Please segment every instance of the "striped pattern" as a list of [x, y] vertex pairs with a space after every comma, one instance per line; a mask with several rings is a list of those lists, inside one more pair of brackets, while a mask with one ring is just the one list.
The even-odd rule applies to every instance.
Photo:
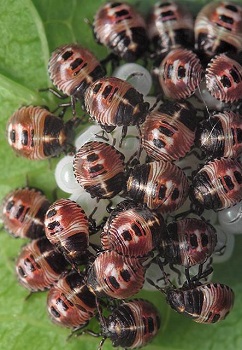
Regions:
[[193, 16], [191, 12], [186, 8], [179, 4], [173, 1], [165, 2], [159, 1], [154, 4], [149, 15], [147, 24], [148, 30], [148, 36], [151, 42], [153, 43], [155, 51], [165, 53], [175, 48], [181, 47], [191, 47], [194, 43], [194, 36], [193, 31], [194, 25]]
[[126, 257], [123, 256], [114, 251], [107, 251], [102, 252], [96, 257], [94, 262], [88, 270], [87, 277], [87, 286], [92, 292], [98, 296], [107, 296], [118, 299], [122, 299], [131, 297], [141, 289], [144, 283], [144, 279], [145, 269], [138, 259]]
[[242, 7], [236, 4], [231, 4], [227, 2], [211, 2], [202, 8], [196, 18], [194, 28], [195, 36], [195, 40], [197, 44], [197, 48], [202, 52], [203, 52], [210, 57], [215, 55], [217, 53], [229, 51], [236, 52], [242, 51]]
[[242, 121], [241, 117], [238, 113], [228, 112], [224, 112], [215, 114], [204, 120], [200, 122], [196, 134], [196, 143], [199, 148], [204, 152], [207, 160], [211, 160], [217, 158], [224, 157], [237, 158], [242, 152]]
[[143, 257], [149, 255], [153, 249], [154, 249], [161, 243], [162, 233], [166, 228], [163, 217], [157, 213], [152, 211], [145, 207], [137, 205], [124, 201], [119, 204], [113, 211], [109, 217], [105, 225], [101, 234], [101, 242], [103, 250], [113, 250], [125, 256], [134, 257]]
[[167, 239], [163, 240], [161, 244], [161, 248], [162, 256], [164, 256], [168, 263], [177, 264], [184, 266], [187, 268], [198, 264], [202, 264], [213, 254], [217, 241], [217, 235], [215, 229], [205, 221], [194, 218], [186, 218], [172, 222], [167, 225], [168, 234]]
[[83, 261], [84, 258], [89, 245], [89, 223], [86, 215], [83, 209], [75, 202], [68, 199], [59, 199], [52, 204], [46, 214], [44, 223], [46, 236], [50, 242], [54, 245], [63, 253], [65, 257], [70, 263], [75, 265]]
[[199, 170], [193, 179], [190, 195], [191, 200], [196, 204], [204, 209], [222, 210], [238, 203], [242, 197], [242, 165], [236, 160], [228, 158], [221, 158], [209, 162]]
[[159, 161], [155, 161], [141, 165], [135, 166], [132, 170], [127, 180], [126, 191], [128, 197], [139, 203], [144, 203], [151, 209], [156, 209], [161, 213], [168, 213], [176, 210], [184, 203], [188, 195], [189, 184], [185, 175], [181, 169], [173, 163], [161, 160]]
[[169, 161], [176, 160], [185, 156], [187, 152], [189, 152], [194, 143], [196, 122], [196, 111], [193, 107], [186, 103], [166, 102], [161, 105], [162, 110], [151, 112], [147, 117], [141, 128], [141, 139], [142, 145], [146, 152], [152, 159]]
[[73, 163], [74, 173], [77, 181], [86, 191], [90, 193], [92, 197], [103, 198], [112, 198], [123, 189], [125, 181], [125, 174], [124, 155], [111, 145], [107, 143], [94, 141], [90, 141], [85, 144], [79, 149], [75, 155]]
[[190, 50], [179, 48], [173, 50], [168, 53], [162, 61], [158, 70], [158, 78], [162, 89], [165, 95], [169, 98], [177, 100], [185, 99], [189, 97], [193, 94], [200, 83], [202, 79], [203, 75], [203, 69], [200, 60], [196, 54]]
[[145, 19], [129, 4], [117, 2], [108, 2], [102, 6], [101, 6], [94, 17], [93, 28], [95, 37], [98, 42], [108, 47], [117, 55], [127, 61], [132, 62], [138, 58], [147, 50], [148, 42]]
[[116, 308], [108, 318], [104, 327], [103, 325], [103, 335], [108, 337], [111, 341], [113, 346], [132, 349], [144, 346], [155, 337], [160, 327], [160, 316], [158, 311], [151, 302], [140, 299], [134, 299], [134, 300], [122, 303], [121, 305]]
[[104, 76], [105, 72], [97, 58], [87, 49], [78, 44], [67, 44], [59, 47], [53, 52], [49, 61], [48, 70], [50, 78], [55, 86], [66, 95], [71, 96], [73, 95], [78, 98], [82, 98], [88, 86], [96, 80]]
[[86, 91], [84, 103], [87, 111], [90, 115], [92, 119], [103, 126], [114, 126], [112, 127], [121, 126], [138, 125], [143, 122], [148, 112], [149, 107], [149, 103], [143, 101], [143, 95], [133, 88], [131, 84], [116, 77], [105, 77], [107, 78], [102, 78], [93, 83]]
[[85, 283], [84, 276], [73, 270], [72, 271], [60, 278], [56, 284], [52, 286], [48, 293], [47, 298], [47, 310], [52, 321], [57, 324], [63, 326], [70, 328], [77, 329], [87, 324], [90, 319], [94, 316], [96, 308], [96, 303], [94, 294], [90, 292]]
[[189, 317], [193, 318], [194, 321], [198, 323], [215, 323], [225, 319], [231, 310], [233, 306], [234, 300], [234, 293], [232, 289], [226, 285], [218, 283], [207, 283], [209, 284], [199, 285], [194, 287], [190, 289], [173, 289], [168, 291], [167, 296], [167, 301], [173, 309], [180, 313], [182, 313]]
[[19, 109], [11, 116], [7, 124], [7, 137], [9, 145], [11, 146], [17, 155], [33, 160], [39, 160], [58, 155], [71, 144], [70, 136], [71, 138], [70, 130], [66, 128], [62, 119], [52, 114], [46, 109], [42, 107], [27, 106]]
[[45, 214], [51, 204], [42, 192], [34, 188], [29, 188], [27, 187], [14, 190], [7, 194], [3, 201], [2, 206], [2, 218], [4, 227], [9, 233], [15, 237], [25, 238], [29, 238], [34, 239], [44, 235], [44, 220]]
[[61, 253], [55, 250], [52, 244], [44, 237], [34, 240], [22, 248], [16, 262], [16, 272], [19, 283], [24, 287], [32, 292], [43, 291], [50, 288], [59, 278], [64, 271], [66, 270], [67, 266], [67, 262]]
[[242, 60], [238, 61], [236, 59], [232, 58], [225, 54], [221, 54], [214, 57], [209, 63], [206, 69], [206, 75], [205, 73], [206, 81], [206, 86], [209, 91], [213, 97], [217, 99], [226, 103], [231, 103], [239, 101], [241, 99], [242, 83], [242, 66], [241, 64]]

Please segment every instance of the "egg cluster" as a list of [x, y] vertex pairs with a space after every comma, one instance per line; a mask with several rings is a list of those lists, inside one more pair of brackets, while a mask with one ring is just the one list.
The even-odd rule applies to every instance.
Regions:
[[[107, 337], [115, 347], [134, 348], [146, 345], [159, 331], [161, 319], [158, 310], [150, 301], [131, 298], [143, 288], [161, 291], [170, 307], [200, 323], [214, 323], [224, 319], [233, 307], [234, 292], [228, 285], [211, 281], [214, 263], [227, 260], [233, 252], [234, 234], [241, 233], [242, 168], [240, 161], [242, 150], [242, 118], [240, 114], [242, 90], [242, 7], [228, 2], [212, 2], [202, 8], [195, 20], [186, 8], [175, 2], [159, 2], [152, 7], [147, 21], [128, 3], [108, 2], [96, 12], [92, 26], [96, 40], [112, 51], [106, 59], [99, 61], [92, 52], [77, 43], [59, 46], [50, 57], [48, 71], [54, 88], [48, 89], [57, 96], [68, 100], [60, 106], [63, 116], [57, 116], [44, 107], [26, 106], [19, 109], [11, 116], [7, 124], [8, 143], [18, 155], [34, 160], [40, 160], [66, 153], [56, 166], [55, 175], [58, 187], [71, 196], [50, 203], [41, 191], [28, 187], [14, 190], [5, 197], [2, 206], [2, 219], [6, 230], [15, 237], [30, 238], [30, 243], [23, 247], [16, 262], [16, 272], [19, 282], [31, 292], [48, 290], [47, 309], [53, 322], [79, 332], [102, 337], [99, 350]], [[94, 124], [75, 136], [75, 130], [84, 119], [77, 114], [79, 101]], [[94, 316], [99, 320], [100, 332], [95, 333], [85, 327]], [[69, 107], [73, 115], [67, 122], [63, 119]], [[133, 62], [137, 60], [147, 62], [145, 67]], [[106, 74], [111, 61], [111, 73]]]

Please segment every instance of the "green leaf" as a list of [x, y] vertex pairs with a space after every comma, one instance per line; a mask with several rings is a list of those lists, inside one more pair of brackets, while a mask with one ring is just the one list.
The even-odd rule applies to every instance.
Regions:
[[[52, 199], [52, 191], [56, 188], [53, 172], [57, 160], [34, 162], [16, 157], [8, 145], [5, 136], [6, 123], [9, 117], [19, 106], [27, 104], [47, 105], [51, 108], [55, 107], [57, 103], [55, 98], [49, 93], [41, 93], [37, 90], [51, 85], [48, 77], [47, 66], [50, 54], [58, 45], [70, 42], [79, 42], [94, 51], [98, 57], [103, 58], [107, 55], [107, 50], [95, 43], [90, 26], [85, 23], [85, 17], [91, 21], [95, 12], [100, 5], [101, 1], [67, 0], [8, 0], [7, 5], [5, 0], [0, 0], [0, 31], [1, 35], [0, 58], [0, 103], [1, 107], [0, 128], [0, 157], [1, 161], [0, 184], [0, 198], [14, 188], [26, 185], [27, 180], [30, 185], [39, 187]], [[92, 350], [98, 347], [99, 340], [89, 336], [84, 336], [66, 341], [69, 331], [52, 324], [47, 315], [46, 308], [46, 293], [36, 293], [26, 300], [28, 292], [18, 285], [15, 274], [15, 260], [24, 241], [11, 238], [5, 231], [1, 229], [0, 240], [0, 346], [1, 350], [30, 350], [34, 349], [43, 350], [77, 350], [81, 349]], [[242, 348], [242, 287], [241, 276], [242, 256], [240, 250], [242, 243], [242, 237], [236, 236], [236, 246], [234, 254], [230, 261], [216, 266], [214, 280], [229, 284], [235, 290], [236, 298], [234, 310], [225, 321], [215, 325], [200, 325], [175, 313], [167, 305], [162, 294], [155, 292], [142, 292], [141, 296], [153, 301], [159, 307], [162, 317], [161, 330], [157, 338], [145, 348], [149, 350], [181, 350], [224, 349], [229, 350]], [[150, 1], [142, 2], [133, 1], [145, 14], [150, 6]], [[185, 1], [195, 11], [207, 1]], [[113, 348], [108, 340], [103, 346], [103, 350]]]

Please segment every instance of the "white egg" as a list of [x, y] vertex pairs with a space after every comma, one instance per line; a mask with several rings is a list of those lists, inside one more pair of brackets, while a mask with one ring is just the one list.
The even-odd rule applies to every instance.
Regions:
[[191, 152], [192, 153], [189, 153], [183, 158], [175, 161], [175, 164], [182, 169], [186, 176], [191, 176], [192, 172], [197, 170], [199, 167], [201, 162], [202, 161], [198, 159], [195, 154]]
[[139, 92], [145, 96], [150, 92], [152, 84], [152, 79], [151, 75], [147, 69], [138, 64], [134, 63], [127, 63], [123, 65], [116, 68], [113, 73], [113, 76], [127, 81]]
[[75, 191], [80, 189], [80, 185], [77, 182], [74, 175], [73, 170], [73, 156], [64, 156], [57, 164], [55, 170], [55, 179], [58, 187], [63, 191], [67, 193], [72, 193]]
[[235, 205], [229, 208], [222, 210], [218, 212], [218, 221], [219, 223], [223, 228], [227, 232], [233, 234], [242, 234], [242, 202], [240, 202]]
[[111, 143], [112, 145], [113, 140], [112, 135], [107, 133], [98, 125], [91, 125], [82, 131], [76, 138], [75, 142], [75, 146], [78, 150], [81, 146], [87, 142], [94, 140], [102, 142], [103, 141], [104, 142]]
[[[185, 267], [181, 266], [175, 265], [175, 269], [176, 267], [181, 272], [180, 276], [177, 272], [177, 274], [175, 274], [174, 284], [178, 287], [182, 287], [183, 285], [187, 280], [185, 273]], [[195, 266], [190, 267], [189, 272], [190, 277], [197, 276], [197, 275], [199, 271], [199, 265], [195, 265]], [[206, 276], [206, 277], [199, 279], [200, 282], [205, 283], [209, 282], [212, 280], [213, 272], [212, 270], [211, 273]], [[208, 259], [203, 265], [203, 272], [210, 268], [211, 263], [211, 259]]]
[[205, 218], [209, 223], [213, 225], [217, 223], [218, 221], [218, 213], [212, 210], [204, 210], [202, 214], [203, 218]]
[[83, 209], [88, 217], [92, 214], [93, 219], [95, 220], [97, 225], [100, 225], [102, 222], [104, 217], [106, 217], [109, 215], [106, 209], [107, 207], [110, 203], [110, 201], [105, 199], [102, 199], [98, 201], [96, 198], [92, 198], [89, 193], [84, 190], [81, 187], [79, 191], [75, 191], [69, 198], [74, 201], [78, 203]]
[[226, 104], [218, 100], [211, 95], [206, 86], [205, 80], [204, 82], [203, 80], [199, 87], [196, 91], [195, 94], [198, 99], [202, 105], [203, 108], [205, 106], [209, 109], [207, 110], [212, 110], [221, 111], [226, 105]]
[[[143, 286], [143, 290], [154, 291], [158, 289], [156, 287], [151, 285], [146, 279], [147, 278], [153, 281], [158, 287], [162, 288], [167, 287], [167, 283], [164, 277], [164, 273], [163, 272], [160, 268], [157, 263], [152, 263], [147, 270], [145, 276], [145, 282]], [[172, 282], [175, 278], [175, 273], [174, 271], [170, 269], [169, 265], [165, 265], [163, 268], [166, 275], [166, 279], [168, 279]]]
[[235, 240], [234, 235], [230, 233], [225, 229], [222, 226], [218, 225], [213, 225], [217, 233], [217, 244], [215, 248], [215, 251], [213, 255], [213, 262], [216, 263], [222, 263], [228, 260], [229, 260], [233, 253]]
[[121, 146], [120, 147], [120, 143], [122, 136], [122, 127], [118, 127], [113, 131], [112, 135], [115, 142], [114, 147], [118, 150], [125, 156], [125, 160], [126, 162], [139, 151], [140, 145], [140, 143], [138, 135], [138, 131], [136, 127], [134, 126], [129, 126], [125, 138], [123, 138]]

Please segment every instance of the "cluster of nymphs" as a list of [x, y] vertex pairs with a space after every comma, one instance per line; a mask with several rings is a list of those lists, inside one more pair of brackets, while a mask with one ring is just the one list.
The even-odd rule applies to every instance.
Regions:
[[[233, 306], [234, 294], [231, 288], [225, 284], [205, 281], [212, 272], [212, 256], [218, 244], [218, 235], [212, 224], [203, 217], [203, 211], [216, 212], [238, 205], [242, 198], [242, 168], [239, 158], [242, 151], [242, 118], [239, 113], [242, 94], [242, 7], [228, 2], [211, 2], [200, 11], [195, 20], [188, 10], [173, 1], [155, 3], [146, 22], [128, 3], [108, 2], [99, 9], [94, 17], [93, 28], [96, 39], [112, 51], [113, 66], [122, 60], [133, 62], [138, 59], [153, 62], [154, 94], [162, 96], [162, 101], [151, 106], [145, 96], [128, 81], [106, 73], [104, 65], [87, 49], [76, 43], [61, 46], [54, 51], [49, 62], [49, 75], [56, 89], [51, 91], [70, 100], [62, 107], [71, 106], [74, 116], [66, 122], [43, 107], [25, 106], [16, 111], [9, 120], [7, 130], [9, 143], [18, 155], [33, 159], [45, 159], [69, 150], [71, 144], [73, 172], [76, 184], [97, 201], [89, 203], [89, 214], [74, 200], [61, 198], [51, 204], [39, 190], [31, 188], [18, 189], [7, 195], [3, 202], [2, 213], [5, 228], [16, 237], [26, 237], [33, 240], [22, 249], [16, 263], [16, 270], [20, 283], [32, 292], [49, 289], [47, 300], [48, 310], [52, 320], [58, 324], [94, 335], [103, 336], [99, 349], [107, 337], [115, 347], [132, 348], [143, 346], [155, 336], [160, 326], [159, 312], [151, 302], [140, 299], [130, 299], [143, 288], [145, 282], [160, 290], [171, 307], [201, 323], [213, 323], [224, 319]], [[102, 129], [79, 147], [74, 147], [74, 130], [80, 121], [76, 107], [78, 100], [83, 104], [85, 112]], [[190, 176], [176, 163], [192, 152], [201, 164]], [[136, 130], [134, 147], [127, 158], [124, 145], [132, 128]], [[183, 267], [183, 284], [173, 284], [165, 266], [180, 275], [179, 265]], [[84, 327], [94, 315], [99, 319], [100, 333], [96, 333]], [[158, 266], [156, 277], [146, 277], [146, 271], [152, 265]], [[177, 211], [183, 212], [183, 203], [189, 203], [189, 212], [178, 217]], [[106, 214], [95, 220], [101, 206]], [[195, 103], [207, 106], [200, 114]], [[108, 137], [120, 129], [120, 136]], [[220, 109], [207, 114], [208, 110], [214, 110], [218, 105]], [[197, 266], [195, 275], [190, 269]], [[91, 237], [99, 237], [95, 244]], [[138, 77], [144, 73], [133, 73]], [[219, 253], [226, 248], [220, 246]]]

